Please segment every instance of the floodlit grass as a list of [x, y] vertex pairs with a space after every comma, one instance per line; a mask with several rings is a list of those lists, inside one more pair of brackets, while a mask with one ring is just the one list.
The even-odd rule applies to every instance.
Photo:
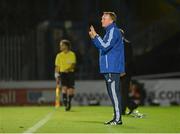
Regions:
[[23, 133], [29, 128], [35, 125], [39, 121], [43, 119], [47, 115], [52, 112], [52, 115], [48, 121], [42, 126], [35, 131], [39, 133], [80, 133], [125, 133], [123, 132], [134, 133], [165, 133], [165, 132], [169, 133], [174, 132], [172, 133], [180, 132], [180, 107], [142, 107], [138, 109], [141, 113], [145, 114], [145, 118], [134, 118], [131, 116], [123, 116], [123, 126], [107, 126], [102, 123], [112, 118], [112, 108], [110, 107], [98, 106], [100, 107], [87, 107], [73, 107], [71, 112], [64, 112], [64, 107], [60, 107], [58, 110], [53, 107], [0, 107], [0, 133], [9, 133], [13, 132], [18, 133]]

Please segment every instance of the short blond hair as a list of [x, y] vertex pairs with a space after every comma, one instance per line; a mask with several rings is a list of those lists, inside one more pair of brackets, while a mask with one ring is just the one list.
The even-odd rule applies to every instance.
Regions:
[[114, 23], [115, 21], [116, 23], [117, 18], [117, 14], [116, 16], [115, 12], [111, 12], [107, 11], [109, 12], [103, 12], [103, 14], [108, 15], [110, 16]]

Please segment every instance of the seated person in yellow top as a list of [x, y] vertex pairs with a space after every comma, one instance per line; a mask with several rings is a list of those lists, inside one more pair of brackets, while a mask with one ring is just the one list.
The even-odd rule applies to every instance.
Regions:
[[60, 51], [57, 55], [55, 61], [55, 75], [56, 81], [58, 84], [60, 79], [61, 80], [62, 90], [63, 103], [65, 107], [65, 110], [68, 111], [71, 109], [71, 101], [74, 95], [74, 90], [75, 78], [74, 74], [76, 62], [76, 58], [75, 53], [71, 51], [71, 45], [70, 41], [66, 40], [62, 40], [60, 43]]

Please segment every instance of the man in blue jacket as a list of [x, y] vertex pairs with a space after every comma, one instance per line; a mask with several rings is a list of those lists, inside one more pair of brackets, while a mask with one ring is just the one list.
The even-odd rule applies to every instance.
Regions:
[[114, 115], [113, 119], [107, 122], [105, 122], [105, 124], [112, 125], [120, 125], [122, 124], [121, 115], [121, 100], [120, 81], [120, 74], [124, 73], [125, 71], [124, 52], [124, 46], [122, 36], [118, 28], [115, 23], [116, 21], [116, 14], [113, 12], [104, 12], [101, 20], [102, 26], [103, 27], [105, 28], [106, 32], [106, 33], [103, 39], [97, 34], [93, 26], [90, 27], [90, 29], [89, 34], [91, 38], [94, 45], [98, 48], [99, 52], [100, 73], [104, 75], [106, 83], [108, 93], [112, 102], [112, 103], [114, 110]]

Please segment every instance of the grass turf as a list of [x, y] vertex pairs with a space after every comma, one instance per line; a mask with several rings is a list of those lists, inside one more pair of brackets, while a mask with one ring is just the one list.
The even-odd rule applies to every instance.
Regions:
[[112, 118], [112, 107], [105, 107], [101, 106], [99, 107], [73, 107], [71, 112], [65, 112], [63, 107], [56, 109], [53, 107], [0, 107], [0, 133], [9, 133], [13, 132], [17, 133], [21, 133], [25, 131], [29, 128], [36, 124], [38, 121], [43, 119], [48, 113], [53, 112], [52, 116], [50, 118], [43, 126], [39, 128], [36, 132], [41, 133], [45, 133], [43, 132], [50, 133], [80, 133], [122, 133], [126, 132], [131, 133], [152, 133], [150, 132], [159, 133], [165, 133], [165, 132], [169, 133], [174, 132], [172, 133], [180, 132], [180, 107], [140, 107], [138, 110], [146, 115], [145, 118], [140, 119], [138, 118], [134, 118], [130, 116], [123, 116], [123, 126], [106, 126], [102, 123]]

